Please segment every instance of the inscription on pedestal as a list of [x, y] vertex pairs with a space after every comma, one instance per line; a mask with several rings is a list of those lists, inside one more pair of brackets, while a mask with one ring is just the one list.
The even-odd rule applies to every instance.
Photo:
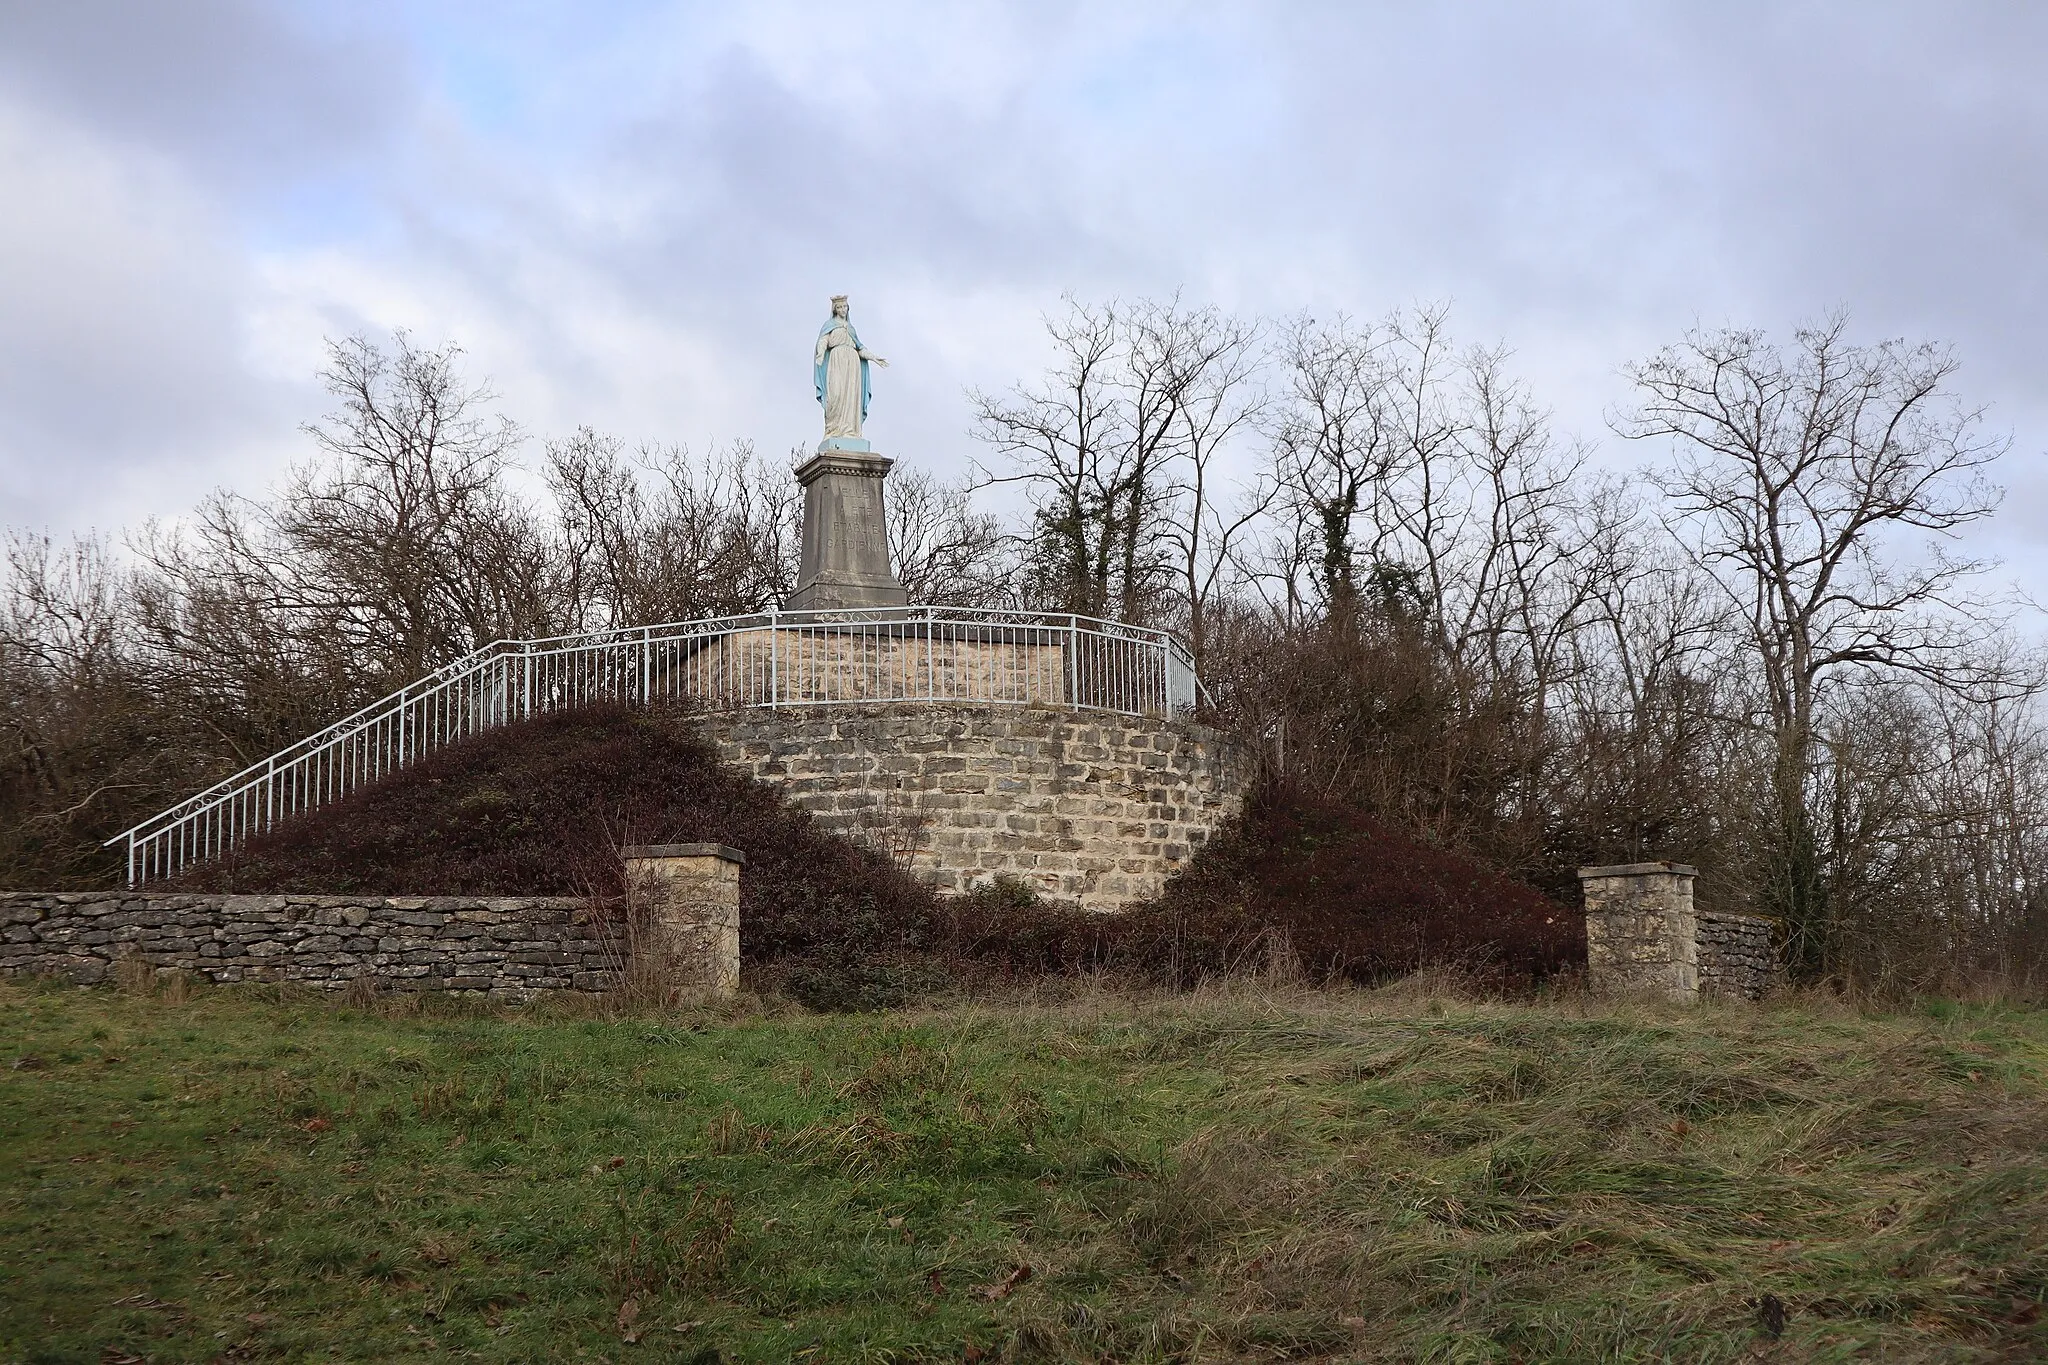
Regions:
[[883, 483], [894, 461], [884, 456], [832, 447], [830, 442], [796, 472], [805, 494], [798, 586], [787, 605], [792, 610], [823, 610], [906, 605], [908, 595], [892, 571], [885, 517]]

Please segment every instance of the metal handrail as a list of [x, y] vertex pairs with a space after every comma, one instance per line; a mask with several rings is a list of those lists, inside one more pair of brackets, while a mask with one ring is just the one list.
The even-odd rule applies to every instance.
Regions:
[[873, 702], [1052, 705], [1136, 715], [1168, 715], [1193, 708], [1201, 690], [1188, 649], [1168, 632], [1085, 616], [936, 607], [905, 607], [792, 612], [776, 611], [486, 644], [107, 840], [126, 844], [129, 886], [173, 875], [192, 863], [219, 856], [278, 821], [332, 802], [454, 740], [543, 712], [595, 701], [695, 700], [717, 709]]

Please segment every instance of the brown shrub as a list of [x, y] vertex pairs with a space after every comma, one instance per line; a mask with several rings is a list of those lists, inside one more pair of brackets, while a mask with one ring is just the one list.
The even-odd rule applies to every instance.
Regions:
[[1538, 979], [1584, 959], [1579, 917], [1473, 857], [1428, 845], [1333, 801], [1270, 785], [1155, 900], [1109, 916], [1042, 901], [1014, 883], [943, 901], [876, 848], [827, 833], [776, 791], [721, 763], [681, 711], [593, 707], [548, 715], [460, 742], [381, 782], [250, 842], [230, 859], [197, 868], [178, 885], [189, 890], [410, 895], [585, 895], [616, 904], [626, 891], [616, 847], [628, 843], [722, 841], [748, 854], [742, 885], [743, 954], [777, 986], [818, 1009], [880, 1009], [976, 980], [1100, 973], [1172, 988], [1245, 972], [1371, 982], [1433, 966], [1454, 966], [1512, 983]]
[[1104, 971], [1184, 988], [1208, 977], [1258, 972], [1316, 980], [1377, 981], [1431, 967], [1451, 967], [1503, 984], [1528, 983], [1584, 963], [1583, 918], [1471, 855], [1432, 846], [1340, 803], [1271, 784], [1252, 793], [1244, 816], [1216, 837], [1156, 899], [1112, 916], [1052, 910], [1015, 887], [996, 887], [947, 906], [945, 947], [953, 955], [1013, 974]]
[[593, 706], [549, 714], [462, 740], [385, 779], [252, 840], [228, 859], [194, 868], [177, 888], [236, 892], [398, 895], [585, 895], [616, 902], [626, 890], [617, 847], [633, 843], [720, 842], [741, 849], [749, 859], [742, 880], [743, 947], [753, 961], [800, 956], [854, 935], [879, 952], [913, 949], [936, 909], [932, 893], [878, 851], [827, 833], [775, 791], [722, 764], [680, 710]]

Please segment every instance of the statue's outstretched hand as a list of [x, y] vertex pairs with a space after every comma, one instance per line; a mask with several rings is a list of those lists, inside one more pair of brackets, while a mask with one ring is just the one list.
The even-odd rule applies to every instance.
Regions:
[[864, 353], [862, 358], [877, 366], [883, 368], [888, 368], [889, 362], [885, 359], [868, 353]]

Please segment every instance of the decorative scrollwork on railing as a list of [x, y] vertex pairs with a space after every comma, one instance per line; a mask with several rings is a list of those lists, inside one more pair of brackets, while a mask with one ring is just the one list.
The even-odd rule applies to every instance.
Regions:
[[1187, 649], [1166, 632], [1088, 617], [927, 607], [809, 612], [770, 612], [540, 639], [495, 641], [117, 835], [108, 845], [126, 842], [129, 885], [172, 876], [191, 864], [221, 855], [281, 820], [326, 805], [454, 740], [543, 712], [598, 702], [691, 701], [715, 709], [867, 703], [955, 703], [1058, 706], [1161, 717], [1194, 708], [1200, 687]]

